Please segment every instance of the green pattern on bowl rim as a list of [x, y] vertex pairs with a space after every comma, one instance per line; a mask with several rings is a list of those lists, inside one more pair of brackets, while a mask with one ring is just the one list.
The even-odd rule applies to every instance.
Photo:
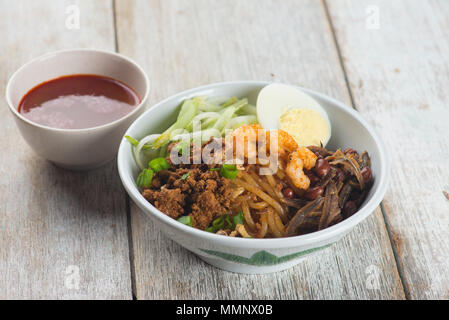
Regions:
[[319, 247], [313, 248], [295, 253], [279, 257], [264, 250], [256, 252], [249, 258], [244, 257], [237, 255], [216, 251], [211, 250], [201, 249], [200, 250], [210, 255], [222, 258], [222, 259], [234, 262], [248, 265], [263, 266], [275, 265], [287, 262], [291, 260], [310, 253], [324, 249], [332, 245], [332, 243]]

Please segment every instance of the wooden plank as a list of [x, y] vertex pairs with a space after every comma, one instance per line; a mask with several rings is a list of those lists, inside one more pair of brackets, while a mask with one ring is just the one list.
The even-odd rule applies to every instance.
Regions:
[[[6, 82], [15, 70], [31, 58], [49, 51], [73, 47], [92, 47], [115, 50], [112, 1], [14, 1], [2, 0], [0, 16], [0, 63], [2, 67], [0, 74], [0, 126], [3, 133], [0, 139], [0, 237], [0, 299], [28, 299], [103, 298], [132, 299], [127, 229], [126, 198], [117, 173], [115, 161], [100, 169], [89, 172], [71, 172], [57, 168], [36, 156], [21, 137], [4, 99]], [[67, 7], [76, 4], [80, 11], [80, 29], [66, 29]]]
[[[346, 86], [322, 5], [317, 1], [259, 1], [197, 1], [163, 1], [137, 2], [116, 1], [116, 15], [119, 51], [136, 59], [148, 71], [152, 86], [150, 104], [184, 89], [212, 82], [248, 79], [283, 81], [316, 89], [344, 101], [349, 102]], [[402, 299], [403, 292], [381, 214], [379, 209], [342, 241], [296, 267], [281, 273], [266, 275], [242, 275], [225, 272], [211, 267], [161, 234], [136, 206], [131, 205], [134, 263], [137, 298], [237, 299], [254, 298], [292, 299], [301, 298], [363, 298], [368, 299], [385, 298]], [[371, 273], [378, 271], [378, 289], [373, 289], [367, 282]]]
[[[383, 202], [386, 216], [389, 224], [407, 295], [414, 299], [449, 299], [449, 239], [448, 235], [449, 215], [449, 202], [442, 191], [449, 191], [449, 137], [447, 133], [449, 122], [448, 89], [449, 83], [449, 42], [448, 23], [449, 1], [421, 1], [417, 0], [403, 1], [342, 1], [328, 1], [330, 15], [333, 22], [356, 106], [375, 126], [386, 142], [392, 164], [390, 188]], [[377, 13], [379, 20], [378, 30], [375, 21]]]

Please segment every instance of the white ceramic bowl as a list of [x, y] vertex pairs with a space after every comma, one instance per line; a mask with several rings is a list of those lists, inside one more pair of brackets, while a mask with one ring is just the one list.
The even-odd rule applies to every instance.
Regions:
[[[88, 49], [77, 49], [73, 50], [65, 50], [46, 54], [29, 62], [16, 71], [10, 79], [6, 89], [6, 100], [22, 135], [26, 141], [37, 154], [59, 166], [71, 169], [88, 169], [100, 166], [115, 157], [123, 134], [129, 126], [144, 110], [144, 106], [147, 100], [149, 89], [149, 81], [144, 71], [133, 61], [121, 55], [111, 52]], [[134, 89], [142, 101], [134, 110], [118, 120], [96, 127], [84, 129], [61, 129], [44, 126], [31, 121], [21, 115], [17, 109], [21, 99], [30, 89], [43, 82], [63, 76], [75, 74], [92, 74], [110, 77], [120, 81]]]
[[[153, 221], [166, 235], [184, 247], [200, 256], [205, 261], [221, 269], [241, 273], [267, 273], [282, 270], [298, 264], [304, 257], [313, 252], [329, 246], [340, 239], [359, 223], [372, 213], [381, 201], [386, 191], [389, 166], [384, 145], [372, 128], [358, 112], [342, 103], [317, 92], [302, 88], [319, 102], [327, 111], [332, 124], [333, 134], [327, 146], [331, 149], [352, 147], [357, 150], [367, 150], [371, 157], [375, 182], [365, 201], [357, 213], [342, 222], [323, 230], [305, 235], [275, 239], [249, 239], [220, 236], [186, 226], [160, 212], [141, 195], [135, 181], [139, 171], [133, 158], [131, 146], [124, 138], [120, 146], [118, 157], [118, 169], [123, 185], [133, 200]], [[258, 93], [269, 82], [241, 81], [213, 84], [181, 92], [155, 105], [138, 118], [125, 133], [138, 139], [151, 133], [160, 133], [175, 120], [177, 108], [184, 99], [198, 95], [247, 97], [254, 104]]]

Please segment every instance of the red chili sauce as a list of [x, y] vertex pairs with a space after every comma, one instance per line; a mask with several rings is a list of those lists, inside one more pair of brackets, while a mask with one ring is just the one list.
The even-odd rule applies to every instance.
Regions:
[[100, 126], [117, 120], [129, 113], [140, 103], [140, 99], [134, 90], [125, 84], [112, 78], [96, 75], [82, 75], [65, 76], [42, 83], [31, 89], [21, 100], [18, 107], [19, 113], [29, 120], [48, 127], [67, 129], [80, 129]]

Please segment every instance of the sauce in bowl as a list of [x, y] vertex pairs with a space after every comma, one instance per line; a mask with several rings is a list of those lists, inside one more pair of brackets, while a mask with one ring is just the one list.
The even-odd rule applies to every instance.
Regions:
[[140, 103], [140, 99], [134, 90], [125, 84], [112, 78], [98, 75], [87, 75], [81, 74], [60, 77], [43, 83], [31, 89], [21, 100], [18, 107], [19, 114], [34, 122], [49, 127], [65, 129], [79, 129], [90, 128], [103, 125], [119, 119], [132, 111]]

